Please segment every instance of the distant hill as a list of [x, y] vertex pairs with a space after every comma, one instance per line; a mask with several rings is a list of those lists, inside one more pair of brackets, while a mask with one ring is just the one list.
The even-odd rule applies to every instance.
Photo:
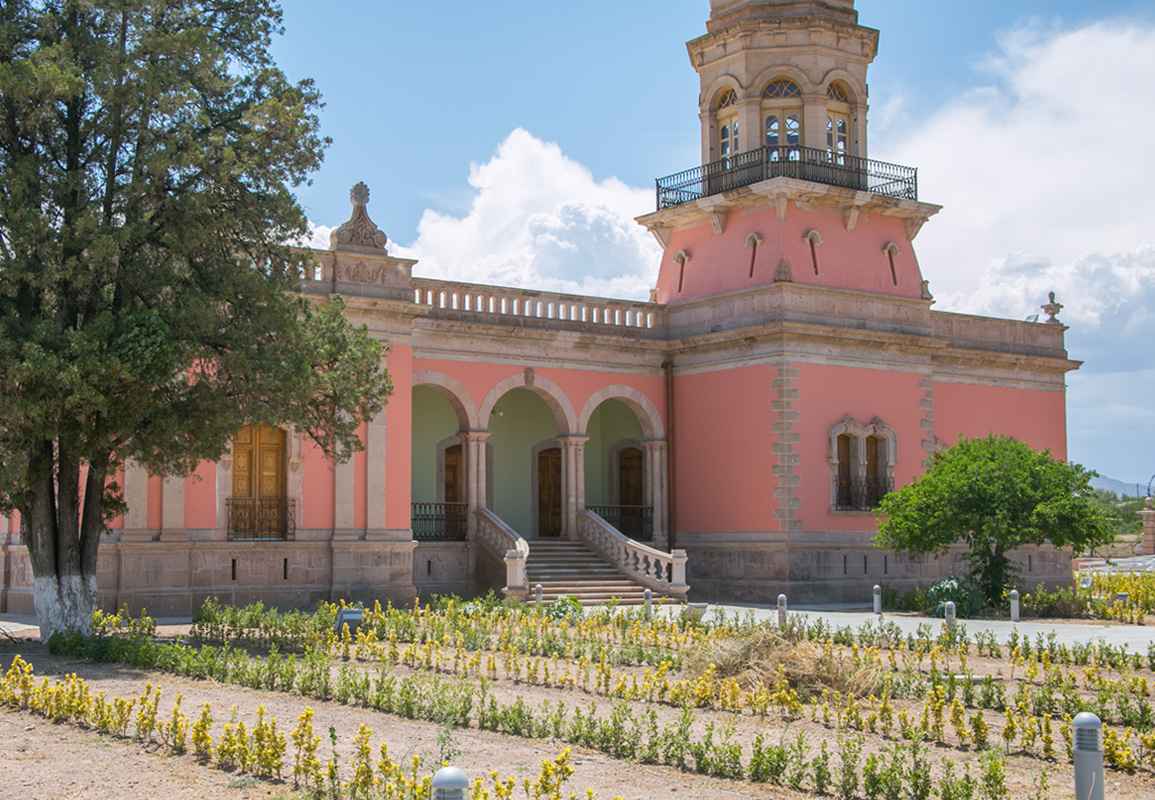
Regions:
[[1091, 483], [1094, 488], [1113, 492], [1121, 497], [1140, 497], [1144, 495], [1146, 490], [1146, 483], [1132, 482], [1126, 482], [1105, 476], [1102, 476], [1092, 479]]

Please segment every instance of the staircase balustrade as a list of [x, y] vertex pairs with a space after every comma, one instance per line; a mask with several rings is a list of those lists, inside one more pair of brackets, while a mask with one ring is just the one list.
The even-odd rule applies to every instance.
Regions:
[[526, 576], [526, 563], [530, 553], [528, 542], [492, 511], [486, 508], [477, 510], [477, 540], [488, 553], [504, 562], [506, 570], [506, 584], [503, 590], [506, 596], [524, 599], [528, 592]]
[[585, 509], [579, 513], [577, 530], [579, 537], [632, 580], [655, 591], [684, 600], [690, 587], [686, 584], [686, 552], [679, 548], [667, 553], [628, 538], [595, 512]]

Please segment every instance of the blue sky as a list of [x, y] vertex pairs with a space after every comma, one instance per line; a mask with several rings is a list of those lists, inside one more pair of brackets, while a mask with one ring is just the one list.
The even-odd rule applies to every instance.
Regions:
[[[298, 193], [311, 219], [321, 226], [338, 224], [347, 214], [347, 188], [361, 178], [372, 187], [371, 215], [401, 249], [421, 259], [425, 274], [643, 296], [656, 263], [652, 244], [628, 219], [649, 210], [653, 178], [697, 163], [697, 84], [683, 42], [704, 32], [707, 0], [638, 0], [549, 4], [523, 1], [422, 3], [285, 1], [286, 35], [275, 43], [275, 55], [291, 77], [314, 77], [326, 100], [322, 128], [334, 141], [321, 171]], [[1088, 365], [1072, 378], [1069, 405], [1071, 457], [1112, 476], [1135, 482], [1155, 471], [1155, 416], [1145, 399], [1155, 394], [1155, 244], [1150, 225], [1155, 168], [1132, 156], [1150, 143], [1155, 114], [1142, 103], [1136, 119], [1130, 106], [1155, 83], [1155, 3], [1130, 0], [921, 1], [858, 0], [861, 23], [881, 29], [880, 53], [871, 71], [871, 155], [917, 165], [924, 199], [946, 205], [915, 242], [941, 308], [1023, 317], [1035, 311], [1051, 288], [1068, 304], [1069, 348]], [[1054, 145], [1027, 146], [1036, 137], [1050, 136]]]

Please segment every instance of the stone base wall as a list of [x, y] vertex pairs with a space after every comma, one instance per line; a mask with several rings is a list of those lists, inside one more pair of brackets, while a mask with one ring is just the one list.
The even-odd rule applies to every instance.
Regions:
[[[182, 541], [165, 541], [181, 532], [167, 533], [159, 540], [111, 540], [102, 542], [98, 559], [98, 603], [109, 611], [126, 604], [134, 614], [142, 609], [157, 617], [191, 615], [209, 596], [236, 605], [260, 601], [280, 608], [309, 608], [321, 601], [340, 598], [367, 601], [375, 599], [409, 605], [417, 593], [413, 578], [414, 541], [331, 540], [329, 531], [298, 531], [298, 539], [288, 542], [238, 542], [197, 540], [197, 532], [187, 532]], [[33, 614], [31, 566], [24, 545], [7, 545], [0, 549], [0, 613]]]
[[[690, 600], [774, 604], [779, 593], [786, 593], [791, 604], [858, 604], [870, 606], [874, 584], [900, 592], [934, 583], [944, 577], [967, 574], [966, 554], [961, 548], [938, 557], [913, 557], [879, 550], [870, 543], [870, 535], [801, 531], [793, 533], [685, 534], [677, 536], [677, 546], [686, 549], [689, 557], [687, 565]], [[1071, 552], [1048, 546], [1024, 548], [1013, 556], [1020, 572], [1019, 587], [1026, 590], [1040, 583], [1048, 585], [1069, 584], [1072, 578]]]
[[419, 542], [414, 549], [412, 571], [417, 593], [425, 598], [434, 594], [472, 596], [476, 591], [472, 575], [471, 562], [474, 546], [467, 542]]

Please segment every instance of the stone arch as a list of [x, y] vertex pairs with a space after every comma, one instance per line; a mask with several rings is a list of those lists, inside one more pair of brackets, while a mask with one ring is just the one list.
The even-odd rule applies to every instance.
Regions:
[[740, 82], [733, 74], [725, 73], [716, 78], [702, 93], [700, 100], [700, 107], [704, 112], [715, 113], [718, 99], [725, 90], [732, 89], [737, 93], [739, 100], [743, 99], [746, 95]]
[[461, 431], [480, 430], [478, 410], [468, 391], [460, 381], [444, 373], [428, 370], [415, 371], [412, 382], [413, 387], [421, 385], [436, 387], [445, 395], [458, 418]]
[[823, 75], [819, 85], [823, 93], [827, 92], [832, 82], [838, 82], [844, 85], [848, 91], [850, 104], [853, 107], [862, 107], [865, 94], [865, 88], [857, 79], [844, 69], [838, 68], [833, 68]]
[[803, 95], [816, 91], [816, 86], [803, 71], [794, 65], [786, 64], [780, 64], [763, 69], [750, 84], [751, 96], [761, 98], [767, 87], [772, 81], [782, 78], [788, 79], [797, 84]]
[[664, 423], [661, 416], [649, 398], [642, 392], [630, 386], [615, 384], [606, 387], [591, 395], [584, 406], [580, 418], [580, 431], [585, 432], [593, 414], [600, 405], [607, 400], [613, 399], [620, 400], [632, 410], [640, 423], [644, 436], [648, 439], [661, 439], [665, 437]]
[[500, 398], [513, 389], [520, 388], [529, 389], [543, 399], [553, 415], [559, 435], [569, 435], [578, 431], [578, 419], [571, 402], [560, 386], [548, 378], [536, 374], [533, 368], [528, 368], [523, 371], [510, 376], [496, 384], [487, 394], [481, 406], [478, 416], [479, 429], [488, 430], [493, 410]]

